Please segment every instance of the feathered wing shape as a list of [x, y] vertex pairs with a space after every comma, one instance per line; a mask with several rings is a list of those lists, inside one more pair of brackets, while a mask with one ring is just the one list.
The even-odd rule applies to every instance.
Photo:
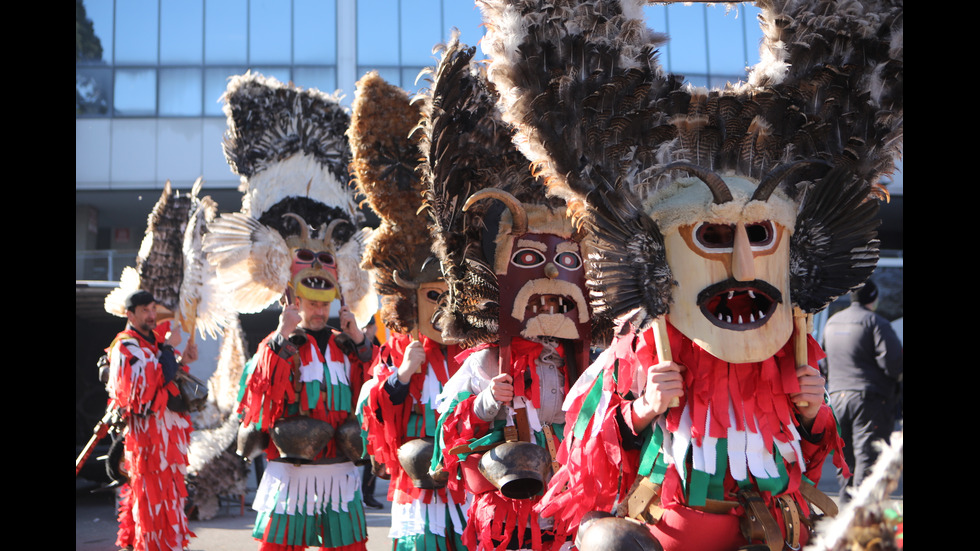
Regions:
[[208, 336], [212, 339], [217, 339], [221, 329], [231, 323], [235, 315], [227, 310], [227, 302], [218, 284], [214, 267], [208, 262], [203, 249], [203, 242], [208, 226], [217, 216], [217, 204], [210, 196], [198, 197], [204, 180], [199, 177], [192, 189], [192, 209], [186, 229], [182, 248], [184, 263], [184, 271], [180, 289], [180, 318], [186, 332], [193, 332], [195, 328], [202, 336]]
[[422, 132], [412, 132], [418, 127], [420, 112], [417, 103], [413, 103], [405, 91], [387, 82], [373, 70], [359, 80], [348, 135], [353, 155], [352, 166], [358, 189], [381, 219], [379, 227], [373, 231], [365, 249], [361, 267], [371, 271], [376, 290], [381, 298], [382, 321], [391, 331], [407, 334], [418, 326], [416, 290], [403, 287], [396, 282], [394, 274], [406, 280], [415, 280], [426, 258], [430, 256], [431, 241], [426, 218], [418, 212], [422, 204], [422, 181], [417, 171], [422, 158], [417, 144]]
[[863, 284], [875, 269], [879, 254], [879, 242], [876, 231], [880, 224], [878, 202], [867, 198], [867, 184], [858, 180], [848, 169], [836, 168], [823, 178], [820, 185], [804, 196], [795, 231], [791, 238], [790, 283], [794, 303], [807, 313], [816, 313], [838, 297]]
[[281, 296], [289, 280], [291, 256], [285, 240], [278, 231], [262, 224], [247, 214], [241, 213], [229, 213], [221, 216], [211, 223], [205, 241], [205, 248], [210, 263], [214, 265], [224, 293], [230, 298], [239, 313], [254, 313], [262, 310]]
[[140, 277], [136, 269], [130, 266], [126, 266], [122, 270], [119, 287], [111, 291], [106, 297], [104, 304], [106, 312], [119, 317], [125, 317], [126, 313], [125, 300], [128, 295], [135, 291], [140, 289]]
[[167, 181], [160, 199], [149, 215], [146, 233], [137, 257], [136, 268], [140, 275], [140, 287], [152, 293], [158, 304], [173, 312], [179, 311], [179, 294], [183, 273], [183, 255], [182, 251], [183, 239], [189, 217], [191, 205], [191, 196], [172, 191], [171, 184]]

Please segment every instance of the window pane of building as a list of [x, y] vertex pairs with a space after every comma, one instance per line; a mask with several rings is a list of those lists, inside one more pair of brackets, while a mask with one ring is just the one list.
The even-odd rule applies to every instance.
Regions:
[[109, 114], [109, 108], [112, 102], [112, 73], [110, 68], [88, 67], [77, 67], [76, 72], [76, 116], [86, 115], [103, 116]]
[[294, 0], [294, 64], [335, 65], [337, 57], [336, 52], [336, 5], [335, 1], [313, 0]]
[[160, 69], [160, 99], [159, 104], [160, 116], [200, 116], [202, 112], [202, 73], [200, 68], [182, 68], [178, 69]]
[[204, 74], [204, 97], [203, 112], [205, 116], [223, 116], [221, 96], [225, 93], [230, 76], [244, 74], [247, 69], [243, 66], [239, 67], [226, 67], [206, 68]]
[[[743, 4], [729, 10], [723, 5], [706, 6], [708, 30], [708, 54], [712, 76], [726, 76], [730, 81], [744, 80], [747, 65], [754, 62], [758, 57], [758, 42], [750, 45], [746, 39], [746, 29], [748, 25], [758, 27], [755, 17], [759, 10], [748, 11], [749, 5]], [[722, 86], [726, 80], [722, 80]]]
[[205, 5], [204, 33], [205, 45], [205, 64], [245, 64], [248, 60], [247, 25], [248, 5], [246, 0], [208, 0]]
[[685, 32], [671, 32], [669, 45], [670, 71], [692, 77], [699, 75], [703, 78], [708, 72], [706, 40], [704, 31], [705, 27], [705, 8], [704, 4], [690, 5], [675, 4], [667, 7], [667, 24], [670, 29], [685, 29]]
[[291, 63], [291, 2], [287, 0], [252, 0], [250, 4], [249, 19], [249, 63], [263, 63], [286, 64]]
[[396, 3], [389, 0], [357, 0], [357, 62], [359, 66], [366, 66], [370, 68], [377, 66], [396, 66], [399, 62], [399, 26], [398, 22], [399, 12]]
[[84, 11], [84, 20], [83, 25], [90, 25], [92, 34], [82, 34], [78, 38], [84, 43], [75, 45], [78, 50], [76, 58], [77, 62], [88, 63], [111, 63], [113, 47], [113, 0], [85, 0], [82, 4]]
[[420, 73], [424, 67], [405, 67], [401, 70], [402, 76], [402, 88], [409, 92], [410, 95], [416, 93], [423, 88], [428, 89], [431, 84], [429, 75], [418, 78]]
[[158, 60], [157, 50], [158, 36], [158, 6], [156, 0], [127, 0], [116, 3], [116, 25], [115, 64], [156, 64]]
[[152, 69], [118, 69], [115, 75], [114, 98], [114, 111], [116, 115], [125, 116], [151, 116], [155, 114], [156, 100], [156, 71]]
[[[293, 71], [293, 77], [295, 85], [305, 88], [316, 88], [323, 92], [330, 94], [334, 93], [337, 89], [336, 69], [332, 67], [326, 68], [295, 68]], [[342, 91], [342, 93], [351, 93], [348, 91]]]
[[[420, 66], [435, 65], [435, 61], [432, 54], [432, 47], [443, 41], [443, 36], [441, 12], [441, 0], [401, 0], [401, 52], [400, 63], [404, 65], [416, 65]], [[406, 87], [411, 84], [411, 79], [405, 82]]]
[[202, 63], [203, 35], [203, 0], [167, 0], [161, 4], [160, 29], [161, 36], [160, 47], [160, 64], [198, 64]]

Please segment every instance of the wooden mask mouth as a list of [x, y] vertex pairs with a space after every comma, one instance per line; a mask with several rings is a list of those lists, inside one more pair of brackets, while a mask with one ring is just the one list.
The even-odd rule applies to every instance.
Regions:
[[766, 324], [782, 299], [780, 291], [770, 284], [761, 280], [742, 282], [734, 280], [728, 280], [709, 286], [699, 293], [697, 302], [704, 316], [720, 328], [739, 331], [756, 329]]

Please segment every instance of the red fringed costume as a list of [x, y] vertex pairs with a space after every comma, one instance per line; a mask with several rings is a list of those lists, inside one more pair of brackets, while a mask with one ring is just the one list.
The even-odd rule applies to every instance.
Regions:
[[[449, 379], [459, 368], [455, 355], [461, 352], [457, 346], [444, 346], [422, 334], [418, 336], [425, 349], [426, 362], [405, 386], [397, 380], [397, 368], [401, 365], [406, 347], [414, 338], [405, 334], [395, 334], [382, 346], [374, 364], [375, 384], [371, 386], [364, 412], [364, 426], [367, 431], [368, 452], [377, 461], [384, 464], [390, 477], [388, 499], [392, 504], [392, 520], [390, 536], [396, 543], [397, 548], [421, 548], [458, 549], [460, 544], [456, 532], [466, 524], [464, 496], [452, 499], [446, 489], [419, 489], [399, 462], [398, 448], [413, 439], [436, 436], [438, 417], [434, 407], [436, 399]], [[455, 541], [455, 545], [447, 547], [447, 541]]]
[[[488, 384], [492, 374], [496, 374], [498, 359], [498, 346], [484, 345], [468, 350], [461, 355], [463, 366], [447, 387], [440, 410], [446, 412], [441, 419], [441, 442], [444, 467], [449, 474], [449, 488], [454, 499], [461, 499], [468, 493], [473, 495], [463, 542], [471, 550], [497, 550], [523, 548], [543, 549], [551, 538], [550, 521], [540, 518], [534, 507], [541, 499], [540, 495], [525, 499], [511, 499], [504, 496], [479, 471], [480, 454], [459, 451], [461, 446], [468, 448], [503, 441], [504, 409], [488, 421], [485, 400], [492, 400]], [[554, 439], [552, 443], [557, 449], [563, 437], [565, 426], [560, 405], [568, 389], [563, 346], [552, 341], [546, 346], [536, 341], [514, 338], [512, 343], [512, 372], [516, 399], [522, 398], [527, 408], [534, 443], [547, 448], [545, 426], [551, 429]]]
[[[130, 545], [137, 551], [167, 551], [184, 549], [193, 535], [188, 526], [184, 506], [187, 495], [185, 481], [188, 447], [192, 426], [188, 415], [167, 409], [167, 399], [180, 394], [174, 381], [166, 381], [159, 362], [161, 338], [154, 334], [152, 342], [130, 327], [117, 335], [107, 351], [110, 358], [110, 375], [107, 387], [110, 397], [110, 407], [119, 407], [126, 420], [125, 445], [125, 468], [130, 479], [121, 496], [117, 545], [124, 547]], [[165, 333], [170, 325], [162, 324], [157, 327], [157, 333]]]
[[[632, 393], [648, 367], [658, 363], [652, 332], [619, 336], [583, 377], [571, 392], [566, 421], [572, 429], [562, 446], [558, 460], [563, 464], [538, 508], [543, 516], [554, 516], [557, 532], [565, 537], [574, 534], [583, 515], [593, 510], [612, 511], [642, 474], [661, 486], [661, 506], [666, 512], [651, 530], [666, 550], [726, 550], [745, 544], [738, 525], [745, 508], [738, 505], [722, 515], [703, 511], [707, 500], [736, 502], [740, 487], [758, 488], [767, 508], [782, 526], [781, 497], [786, 496], [798, 505], [802, 515], [809, 516], [811, 507], [800, 491], [803, 480], [818, 484], [824, 459], [833, 450], [835, 466], [842, 466], [841, 443], [829, 405], [823, 404], [809, 432], [800, 427], [790, 395], [799, 390], [792, 344], [787, 345], [768, 361], [732, 365], [709, 354], [668, 325], [674, 361], [684, 366], [684, 398], [651, 426], [638, 433], [632, 428]], [[815, 364], [824, 354], [810, 337], [808, 344], [809, 361]], [[799, 541], [805, 545], [809, 533], [804, 529]], [[677, 457], [684, 458], [681, 465], [675, 463]]]
[[[360, 470], [345, 458], [339, 458], [335, 441], [331, 440], [310, 465], [297, 465], [275, 461], [281, 454], [272, 442], [265, 451], [269, 461], [252, 505], [258, 514], [252, 535], [261, 541], [260, 550], [285, 550], [294, 545], [346, 551], [364, 550], [367, 537], [366, 525], [360, 493]], [[254, 372], [249, 377], [240, 407], [243, 426], [253, 425], [264, 431], [270, 430], [278, 419], [299, 414], [300, 403], [308, 405], [308, 416], [330, 423], [336, 430], [352, 413], [352, 388], [359, 388], [364, 366], [355, 352], [345, 353], [336, 341], [338, 335], [328, 329], [316, 333], [306, 332], [307, 342], [299, 347], [299, 391], [294, 387], [293, 366], [281, 340], [273, 333], [259, 344]], [[324, 348], [318, 345], [317, 337], [328, 340]]]

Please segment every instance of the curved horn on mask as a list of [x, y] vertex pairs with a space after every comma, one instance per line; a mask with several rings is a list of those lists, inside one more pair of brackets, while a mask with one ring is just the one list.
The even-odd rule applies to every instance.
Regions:
[[302, 240], [308, 240], [310, 236], [310, 230], [309, 226], [305, 220], [300, 216], [294, 213], [284, 213], [281, 218], [292, 218], [299, 224], [301, 233], [300, 236]]
[[485, 188], [475, 193], [468, 198], [462, 209], [464, 212], [476, 202], [486, 198], [496, 199], [504, 203], [506, 207], [510, 210], [513, 220], [511, 234], [516, 235], [520, 235], [526, 233], [528, 226], [528, 217], [522, 203], [515, 197], [511, 194], [505, 191], [494, 188]]
[[683, 170], [699, 178], [708, 186], [712, 193], [715, 204], [720, 204], [728, 202], [732, 200], [733, 196], [727, 185], [719, 175], [702, 167], [687, 162], [679, 161], [664, 166], [661, 171], [666, 172], [672, 170]]
[[329, 246], [333, 246], [333, 234], [336, 229], [339, 225], [344, 223], [348, 223], [348, 221], [341, 218], [331, 221], [324, 232], [323, 238], [323, 242]]
[[787, 165], [783, 165], [772, 171], [765, 176], [756, 189], [751, 199], [754, 200], [767, 201], [771, 195], [782, 181], [793, 172], [804, 167], [823, 166], [829, 171], [831, 167], [830, 163], [817, 159], [803, 159]]
[[397, 285], [403, 288], [416, 290], [420, 288], [420, 283], [411, 280], [403, 279], [397, 270], [393, 270], [393, 279]]

